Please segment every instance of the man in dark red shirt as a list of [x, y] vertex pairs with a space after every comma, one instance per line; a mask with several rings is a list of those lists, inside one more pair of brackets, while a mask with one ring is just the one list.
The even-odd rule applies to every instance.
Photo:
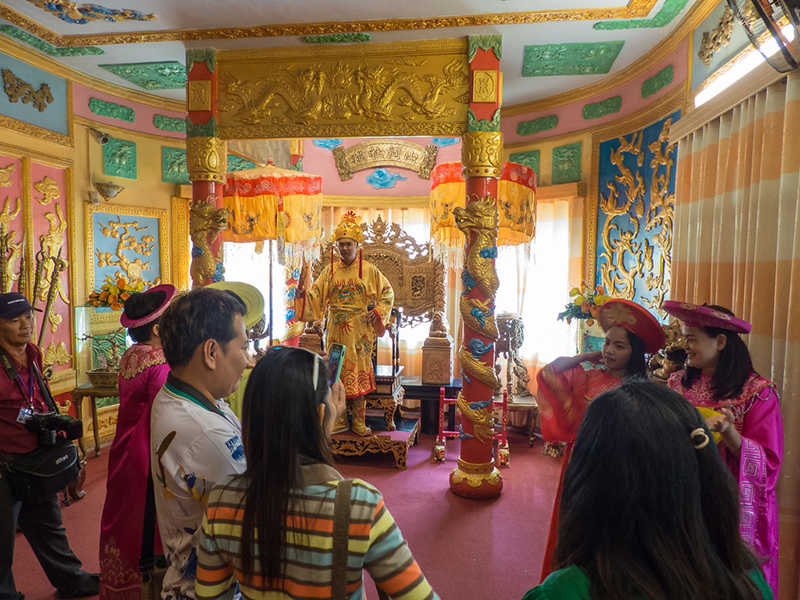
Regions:
[[37, 436], [25, 428], [24, 421], [29, 414], [49, 411], [33, 369], [42, 369], [42, 353], [31, 341], [35, 323], [34, 311], [28, 301], [19, 293], [0, 294], [0, 350], [6, 353], [18, 374], [20, 386], [10, 377], [4, 368], [0, 368], [0, 600], [24, 600], [24, 595], [16, 590], [12, 570], [16, 529], [19, 525], [56, 592], [57, 598], [76, 598], [98, 594], [98, 575], [81, 570], [82, 564], [70, 548], [62, 522], [59, 500], [57, 494], [37, 503], [21, 502], [14, 497], [9, 485], [5, 465], [20, 455], [33, 451], [37, 446]]

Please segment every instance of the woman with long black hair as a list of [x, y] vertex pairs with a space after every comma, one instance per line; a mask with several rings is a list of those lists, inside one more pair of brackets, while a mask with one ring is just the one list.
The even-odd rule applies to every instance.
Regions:
[[631, 380], [597, 397], [588, 408], [579, 429], [564, 482], [555, 559], [556, 571], [524, 596], [523, 600], [704, 600], [715, 598], [730, 600], [771, 600], [773, 596], [755, 558], [738, 533], [738, 506], [735, 481], [723, 464], [701, 414], [681, 396], [660, 383]]
[[362, 572], [365, 567], [380, 588], [393, 598], [408, 600], [439, 599], [424, 577], [377, 489], [360, 479], [344, 480], [332, 465], [330, 436], [334, 420], [345, 407], [345, 390], [340, 381], [328, 386], [328, 370], [324, 360], [313, 352], [299, 348], [281, 346], [270, 348], [256, 365], [248, 380], [243, 402], [243, 434], [247, 468], [244, 474], [223, 479], [210, 494], [199, 554], [196, 599], [231, 598], [238, 579], [243, 598], [361, 598], [364, 594]]
[[664, 345], [665, 338], [663, 330], [657, 320], [644, 308], [634, 302], [622, 299], [610, 299], [601, 306], [597, 318], [606, 335], [602, 350], [569, 357], [560, 357], [544, 367], [537, 376], [542, 438], [549, 442], [566, 442], [560, 481], [554, 505], [542, 569], [542, 580], [551, 572], [553, 551], [555, 545], [563, 477], [570, 458], [572, 445], [589, 402], [600, 393], [618, 386], [626, 379], [647, 378], [645, 353], [654, 353]]

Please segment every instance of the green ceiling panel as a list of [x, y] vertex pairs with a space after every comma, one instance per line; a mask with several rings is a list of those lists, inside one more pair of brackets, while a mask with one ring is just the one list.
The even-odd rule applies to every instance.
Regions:
[[589, 120], [599, 118], [614, 113], [619, 112], [622, 102], [621, 96], [615, 96], [597, 103], [588, 104], [583, 107], [582, 113], [584, 120]]
[[56, 47], [27, 32], [14, 26], [3, 23], [0, 27], [0, 32], [8, 36], [19, 40], [49, 56], [54, 57], [62, 57], [92, 55], [105, 55], [104, 50], [98, 47], [87, 46], [65, 47]]
[[98, 65], [125, 80], [146, 90], [179, 89], [186, 87], [187, 78], [185, 66], [176, 61], [165, 62], [114, 64]]
[[652, 18], [602, 21], [595, 23], [593, 27], [598, 30], [614, 30], [644, 28], [659, 28], [667, 26], [674, 20], [687, 4], [689, 0], [665, 0], [661, 10]]
[[317, 44], [355, 43], [367, 42], [371, 40], [371, 34], [362, 32], [357, 32], [353, 33], [336, 33], [330, 34], [308, 35], [303, 37], [304, 43]]
[[522, 70], [522, 77], [605, 74], [609, 72], [620, 51], [624, 45], [624, 41], [613, 41], [596, 43], [571, 43], [525, 46]]
[[551, 177], [553, 185], [581, 181], [581, 160], [582, 142], [576, 143], [554, 148], [552, 158], [552, 170]]
[[643, 82], [641, 88], [641, 94], [642, 98], [646, 98], [658, 92], [672, 83], [674, 76], [673, 66], [669, 65], [652, 77]]
[[548, 131], [556, 128], [558, 124], [558, 115], [551, 115], [527, 121], [519, 122], [517, 126], [517, 135], [532, 135], [544, 131]]

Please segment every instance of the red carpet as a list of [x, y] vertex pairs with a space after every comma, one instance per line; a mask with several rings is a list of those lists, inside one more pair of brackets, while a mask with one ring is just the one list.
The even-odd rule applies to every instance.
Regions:
[[[407, 471], [396, 470], [392, 455], [371, 455], [351, 458], [338, 463], [339, 470], [348, 477], [359, 477], [373, 484], [383, 492], [388, 508], [398, 523], [424, 573], [443, 600], [468, 599], [512, 600], [521, 598], [525, 591], [537, 584], [561, 461], [542, 455], [541, 440], [531, 449], [524, 434], [510, 434], [511, 467], [500, 469], [505, 482], [500, 498], [486, 501], [467, 500], [449, 492], [448, 475], [457, 463], [458, 440], [448, 440], [446, 463], [434, 463], [430, 457], [435, 436], [422, 435], [419, 445], [410, 448]], [[99, 523], [104, 500], [107, 455], [106, 451], [101, 457], [89, 459], [85, 498], [62, 510], [69, 541], [87, 570], [98, 571]], [[17, 535], [14, 570], [18, 589], [30, 600], [53, 600], [54, 593], [23, 536]], [[372, 582], [367, 583], [368, 598], [377, 598]]]

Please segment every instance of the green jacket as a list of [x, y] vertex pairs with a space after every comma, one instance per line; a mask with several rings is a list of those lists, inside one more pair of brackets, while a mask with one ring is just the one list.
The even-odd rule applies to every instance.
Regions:
[[[590, 582], [585, 572], [578, 565], [572, 565], [566, 568], [553, 572], [538, 586], [530, 590], [523, 596], [522, 600], [591, 600], [590, 593]], [[772, 591], [766, 582], [759, 568], [750, 572], [753, 579], [762, 593], [764, 600], [774, 600]]]

